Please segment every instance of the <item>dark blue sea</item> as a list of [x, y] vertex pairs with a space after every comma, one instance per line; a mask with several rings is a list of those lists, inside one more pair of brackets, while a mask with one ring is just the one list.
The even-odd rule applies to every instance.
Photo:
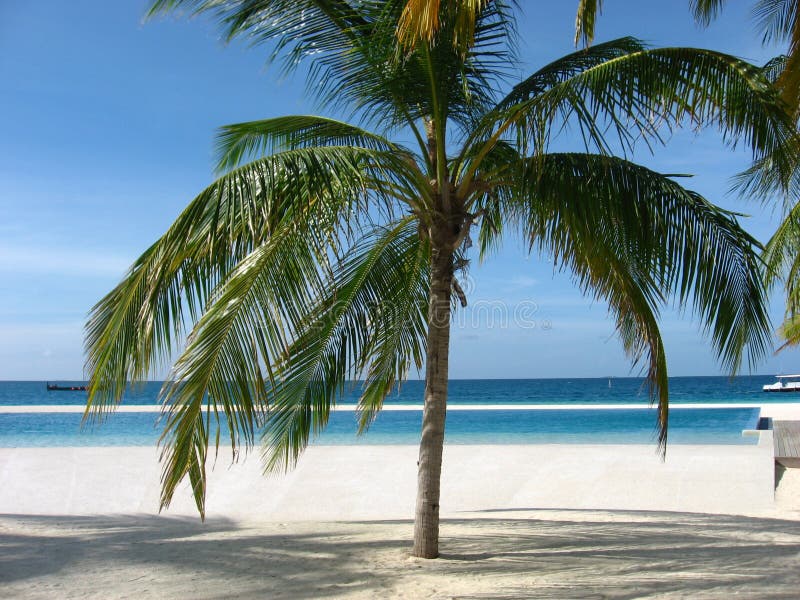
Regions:
[[[643, 378], [625, 378], [522, 379], [450, 380], [448, 405], [469, 404], [585, 404], [646, 403], [648, 398]], [[734, 378], [709, 376], [705, 377], [670, 377], [670, 397], [672, 403], [754, 403], [795, 401], [792, 394], [764, 394], [761, 387], [776, 380], [771, 376], [743, 376]], [[25, 382], [0, 381], [0, 405], [73, 404], [79, 405], [85, 403], [85, 394], [74, 392], [48, 392], [44, 381]], [[405, 383], [386, 400], [387, 404], [401, 404], [422, 403], [424, 382], [414, 380]], [[156, 404], [161, 382], [149, 382], [133, 387], [123, 402], [129, 405], [145, 405]], [[341, 404], [356, 404], [359, 394], [359, 384], [347, 385]], [[62, 385], [81, 385], [86, 382], [72, 381], [57, 381]]]
[[[451, 444], [600, 443], [653, 443], [655, 439], [655, 411], [648, 408], [647, 390], [641, 378], [575, 379], [502, 380], [454, 380], [450, 382], [446, 441]], [[119, 446], [156, 444], [162, 430], [157, 412], [116, 413], [101, 425], [81, 426], [81, 414], [45, 412], [17, 413], [2, 412], [4, 406], [26, 405], [35, 410], [36, 405], [82, 405], [86, 398], [85, 392], [47, 392], [45, 382], [0, 382], [0, 447], [51, 446]], [[726, 403], [742, 406], [727, 409], [675, 408], [670, 412], [670, 442], [680, 444], [703, 443], [726, 444], [754, 443], [757, 438], [742, 436], [742, 431], [755, 428], [759, 411], [746, 405], [794, 401], [795, 394], [764, 394], [761, 386], [775, 380], [768, 376], [746, 376], [732, 379], [724, 377], [678, 377], [670, 379], [670, 395], [672, 404]], [[327, 429], [314, 443], [322, 444], [413, 444], [419, 441], [421, 410], [384, 410], [365, 435], [356, 436], [355, 413], [351, 410], [333, 413]], [[157, 405], [160, 383], [152, 382], [131, 388], [122, 405]], [[421, 405], [424, 383], [410, 380], [387, 399], [386, 405], [411, 404]], [[565, 409], [549, 410], [504, 409], [465, 410], [463, 405], [489, 405], [493, 404], [525, 406], [547, 404], [563, 405]], [[638, 409], [591, 410], [569, 409], [576, 404], [638, 404]], [[356, 384], [349, 387], [340, 404], [352, 406], [357, 401], [359, 390]], [[63, 385], [77, 385], [83, 382], [58, 381]]]

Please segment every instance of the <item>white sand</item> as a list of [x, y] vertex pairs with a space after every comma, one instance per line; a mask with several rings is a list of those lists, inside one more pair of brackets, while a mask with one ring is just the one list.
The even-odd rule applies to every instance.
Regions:
[[232, 467], [223, 452], [210, 479], [207, 523], [200, 523], [185, 487], [165, 516], [157, 516], [159, 469], [154, 448], [92, 448], [0, 449], [0, 598], [10, 598], [580, 598], [685, 597], [698, 598], [796, 598], [800, 582], [800, 469], [773, 469], [771, 433], [762, 433], [760, 443], [752, 446], [671, 446], [663, 464], [651, 446], [451, 446], [446, 449], [443, 482], [441, 560], [425, 561], [410, 558], [417, 448], [409, 446], [313, 447], [305, 454], [297, 470], [283, 477], [262, 478], [257, 455]]
[[297, 470], [285, 477], [262, 479], [256, 455], [231, 468], [222, 455], [211, 478], [207, 523], [198, 522], [186, 489], [165, 516], [156, 516], [159, 470], [153, 448], [0, 449], [0, 567], [0, 598], [427, 598], [724, 597], [736, 594], [747, 598], [796, 597], [800, 582], [800, 470], [783, 470], [775, 503], [771, 451], [766, 439], [758, 446], [672, 446], [664, 464], [649, 446], [448, 446], [443, 485], [442, 560], [426, 561], [410, 558], [416, 448], [405, 446], [314, 447], [305, 455]]
[[251, 524], [216, 518], [202, 525], [193, 520], [139, 516], [82, 517], [64, 516], [0, 517], [0, 595], [7, 598], [407, 598], [412, 599], [477, 598], [730, 598], [796, 598], [800, 583], [800, 525], [797, 521], [683, 513], [524, 511], [497, 514], [492, 519], [449, 519], [442, 522], [442, 558], [435, 561], [414, 560], [407, 555], [412, 527], [410, 521], [269, 523]]

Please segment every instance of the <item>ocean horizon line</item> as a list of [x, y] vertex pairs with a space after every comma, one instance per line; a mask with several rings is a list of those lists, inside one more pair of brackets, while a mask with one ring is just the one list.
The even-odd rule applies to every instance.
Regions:
[[[646, 376], [638, 376], [626, 375], [622, 376], [614, 375], [606, 375], [602, 376], [571, 376], [549, 377], [487, 377], [465, 378], [449, 378], [448, 382], [477, 381], [539, 381], [572, 380], [646, 380]], [[780, 373], [766, 373], [727, 375], [670, 375], [667, 379], [713, 378], [733, 380], [738, 379], [761, 377], [774, 377], [778, 375], [784, 375], [784, 371]], [[0, 379], [0, 383], [41, 383], [64, 382], [88, 382], [88, 379], [74, 378], [51, 378], [47, 379]], [[137, 385], [142, 384], [163, 383], [166, 379], [148, 379], [127, 383]], [[408, 378], [403, 382], [424, 382], [425, 378]], [[366, 380], [357, 379], [353, 380], [346, 380], [345, 384], [358, 383], [364, 383]]]

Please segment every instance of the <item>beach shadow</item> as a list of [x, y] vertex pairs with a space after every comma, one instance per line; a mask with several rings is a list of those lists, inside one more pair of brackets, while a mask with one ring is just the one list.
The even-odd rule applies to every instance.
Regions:
[[[181, 518], [143, 515], [63, 516], [0, 515], [0, 590], [31, 590], [30, 582], [56, 574], [73, 594], [88, 597], [109, 598], [123, 595], [133, 597], [174, 597], [168, 592], [157, 591], [167, 578], [191, 587], [193, 580], [234, 581], [235, 593], [216, 593], [201, 589], [192, 594], [174, 594], [194, 598], [237, 597], [285, 597], [290, 598], [339, 596], [343, 588], [353, 591], [373, 585], [365, 567], [347, 559], [350, 554], [370, 553], [370, 547], [400, 551], [409, 545], [404, 539], [359, 542], [351, 540], [351, 526], [334, 524], [334, 533], [320, 533], [308, 525], [270, 523], [252, 528], [228, 519], [210, 519], [203, 523], [196, 518]], [[26, 597], [24, 593], [12, 593], [10, 597]], [[297, 528], [309, 530], [298, 534]]]
[[776, 461], [775, 462], [775, 472], [774, 481], [775, 479], [774, 488], [777, 490], [787, 470], [785, 466]]
[[698, 597], [795, 597], [800, 586], [800, 521], [720, 515], [634, 511], [554, 511], [519, 508], [528, 514], [515, 517], [514, 511], [496, 517], [443, 519], [441, 529], [441, 559], [430, 561], [409, 558], [412, 523], [403, 520], [327, 523], [269, 523], [243, 525], [231, 520], [215, 519], [202, 523], [195, 519], [130, 515], [97, 517], [0, 515], [0, 583], [12, 597], [51, 591], [55, 582], [89, 597], [158, 597], [187, 596], [186, 590], [197, 589], [194, 597], [332, 598], [354, 596], [380, 598], [405, 593], [407, 597], [478, 599], [485, 598], [632, 598], [657, 594]]
[[[526, 519], [491, 519], [492, 525], [479, 529], [474, 537], [464, 536], [446, 542], [445, 559], [466, 564], [466, 570], [479, 563], [484, 571], [495, 569], [497, 576], [515, 574], [522, 579], [530, 568], [537, 574], [536, 584], [519, 586], [497, 597], [508, 598], [636, 598], [656, 595], [717, 598], [737, 594], [747, 597], [797, 597], [800, 581], [796, 566], [800, 557], [800, 522], [791, 520], [659, 511], [601, 511], [521, 508], [516, 511], [528, 513]], [[462, 529], [476, 527], [477, 519], [461, 521]], [[483, 598], [479, 595], [455, 595], [454, 598]], [[514, 531], [513, 537], [503, 531]]]

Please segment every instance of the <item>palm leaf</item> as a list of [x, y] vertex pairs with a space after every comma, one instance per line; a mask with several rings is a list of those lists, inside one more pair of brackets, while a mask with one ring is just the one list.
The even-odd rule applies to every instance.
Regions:
[[331, 212], [331, 206], [346, 206], [348, 211], [359, 210], [371, 185], [376, 194], [373, 199], [386, 204], [387, 186], [381, 186], [382, 174], [401, 161], [394, 153], [351, 147], [300, 148], [279, 153], [244, 166], [222, 177], [199, 195], [179, 217], [169, 231], [138, 259], [122, 282], [92, 309], [87, 326], [87, 370], [92, 373], [86, 413], [99, 415], [122, 397], [128, 382], [145, 379], [153, 365], [171, 358], [182, 338], [186, 321], [196, 319], [203, 311], [212, 291], [243, 258], [267, 239], [281, 220], [299, 202], [309, 205], [316, 197], [324, 201], [314, 205]]
[[766, 284], [771, 287], [783, 279], [785, 288], [787, 313], [790, 317], [800, 312], [800, 203], [796, 203], [791, 209], [778, 227], [766, 246], [763, 257], [766, 264]]
[[410, 154], [405, 150], [383, 137], [366, 130], [341, 121], [317, 116], [295, 115], [229, 125], [222, 127], [217, 137], [217, 153], [219, 157], [218, 169], [225, 170], [238, 166], [247, 160], [287, 150], [312, 147], [337, 146], [355, 146], [368, 149]]
[[347, 381], [367, 372], [366, 401], [362, 397], [362, 409], [372, 410], [379, 405], [394, 383], [394, 378], [405, 373], [410, 363], [419, 363], [424, 342], [424, 316], [420, 316], [420, 301], [426, 302], [427, 282], [424, 278], [427, 253], [421, 250], [415, 223], [407, 218], [391, 228], [378, 230], [365, 236], [347, 253], [347, 257], [332, 275], [327, 292], [312, 305], [308, 319], [281, 362], [275, 365], [276, 380], [270, 392], [270, 412], [263, 436], [267, 469], [289, 468], [312, 438], [322, 430]]
[[[543, 77], [530, 77], [528, 86], [520, 85], [484, 119], [483, 124], [467, 142], [462, 157], [469, 153], [478, 159], [467, 171], [461, 185], [461, 192], [472, 182], [471, 171], [476, 169], [481, 159], [509, 128], [520, 129], [516, 137], [535, 152], [545, 152], [557, 129], [571, 123], [577, 124], [587, 148], [610, 153], [612, 140], [624, 149], [632, 150], [638, 139], [661, 141], [661, 129], [685, 121], [694, 126], [716, 126], [731, 148], [741, 144], [748, 146], [756, 159], [770, 157], [772, 170], [786, 186], [796, 163], [797, 138], [793, 123], [784, 110], [775, 90], [764, 76], [763, 70], [731, 56], [711, 51], [681, 48], [671, 48], [626, 52], [624, 47], [635, 42], [621, 40], [607, 49], [621, 54], [576, 72], [567, 71], [564, 79], [541, 91]], [[484, 149], [477, 151], [468, 148], [481, 143]], [[514, 99], [532, 96], [513, 105]], [[548, 74], [552, 77], [557, 71], [553, 68]]]
[[[304, 226], [296, 220], [279, 229], [267, 243], [258, 247], [236, 267], [220, 287], [190, 336], [187, 347], [176, 363], [162, 391], [167, 418], [161, 441], [163, 469], [161, 506], [167, 508], [178, 484], [188, 473], [199, 512], [204, 516], [206, 446], [213, 431], [218, 448], [221, 424], [220, 413], [224, 414], [234, 456], [239, 445], [251, 446], [257, 428], [263, 423], [267, 409], [267, 384], [260, 365], [271, 365], [288, 347], [287, 337], [299, 328], [304, 316], [302, 309], [324, 285], [320, 263], [324, 261], [325, 247], [315, 228], [325, 232], [339, 220], [332, 214], [326, 227], [318, 222]], [[208, 411], [204, 422], [203, 407]]]
[[690, 8], [696, 20], [702, 24], [707, 25], [717, 17], [726, 0], [689, 0]]
[[643, 42], [633, 37], [623, 37], [590, 47], [561, 57], [546, 65], [518, 84], [498, 103], [498, 107], [508, 107], [525, 101], [554, 87], [591, 68], [632, 53], [644, 51], [646, 47]]
[[375, 418], [382, 407], [384, 399], [393, 389], [406, 379], [411, 368], [421, 369], [424, 362], [428, 303], [430, 246], [428, 242], [419, 239], [416, 231], [404, 231], [404, 238], [397, 245], [397, 257], [392, 267], [392, 276], [397, 278], [397, 283], [393, 283], [386, 292], [386, 299], [381, 303], [380, 318], [370, 330], [362, 360], [357, 366], [358, 371], [365, 373], [365, 380], [359, 402], [359, 431], [363, 432]]
[[152, 17], [157, 15], [184, 9], [194, 14], [209, 13], [220, 23], [227, 38], [243, 37], [254, 43], [273, 43], [271, 59], [285, 54], [287, 68], [295, 67], [304, 58], [313, 59], [327, 53], [339, 52], [359, 36], [370, 35], [369, 11], [376, 11], [377, 2], [361, 2], [358, 8], [351, 3], [343, 0], [155, 0], [147, 15]]
[[575, 37], [574, 42], [576, 47], [580, 41], [583, 41], [585, 46], [591, 45], [594, 37], [594, 32], [598, 13], [602, 11], [602, 0], [579, 0], [575, 24]]
[[779, 336], [785, 342], [776, 350], [776, 354], [781, 351], [789, 347], [797, 346], [800, 342], [800, 318], [795, 315], [793, 316], [787, 316], [778, 331]]
[[434, 38], [442, 28], [440, 22], [442, 18], [454, 21], [454, 44], [462, 53], [466, 52], [474, 40], [476, 21], [489, 2], [488, 0], [449, 0], [443, 5], [441, 0], [407, 0], [399, 22], [397, 36], [402, 45], [408, 48], [413, 48], [421, 41], [431, 44]]
[[548, 154], [525, 161], [518, 177], [519, 197], [528, 198], [524, 203], [512, 202], [502, 208], [521, 228], [534, 249], [553, 255], [562, 268], [570, 269], [581, 289], [607, 301], [617, 316], [617, 325], [625, 347], [635, 360], [647, 353], [648, 377], [661, 412], [662, 442], [666, 439], [666, 366], [663, 347], [657, 325], [658, 308], [673, 293], [681, 305], [691, 302], [724, 365], [735, 372], [744, 359], [744, 348], [751, 365], [766, 354], [770, 344], [770, 325], [765, 309], [757, 242], [740, 228], [733, 214], [722, 211], [670, 179], [622, 159], [598, 155], [576, 154]]

